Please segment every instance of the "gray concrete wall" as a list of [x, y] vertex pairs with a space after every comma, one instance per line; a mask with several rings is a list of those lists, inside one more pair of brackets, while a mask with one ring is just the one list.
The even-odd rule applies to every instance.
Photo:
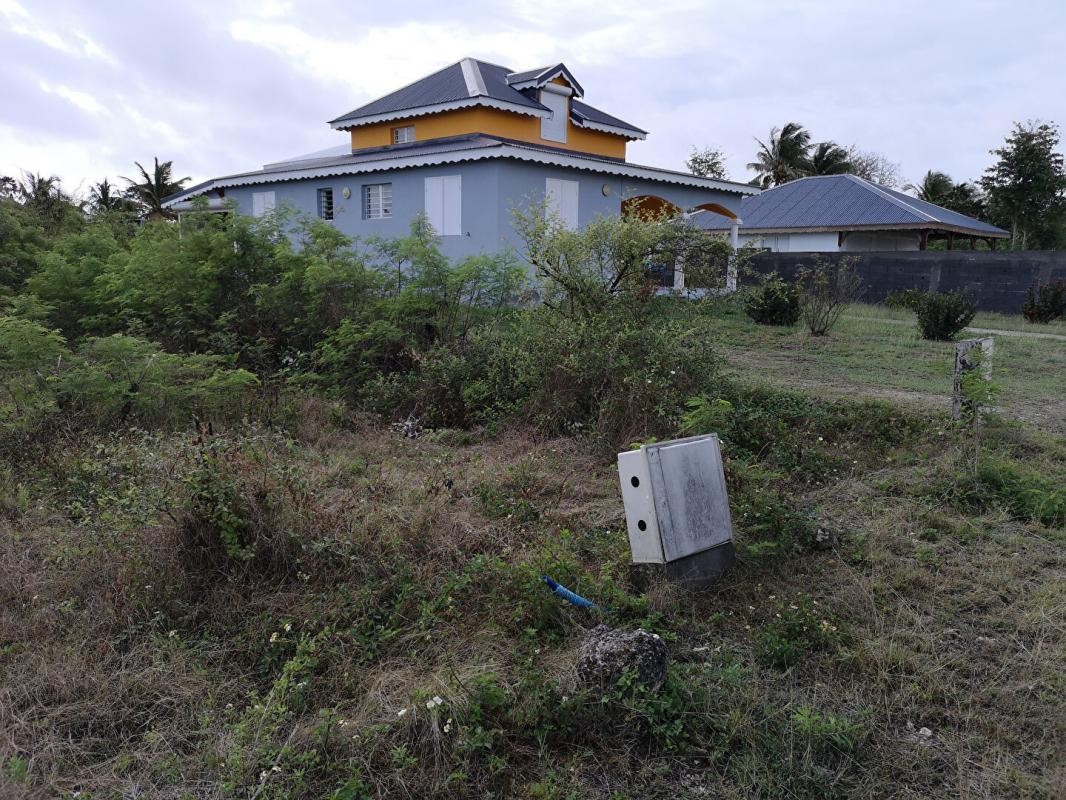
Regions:
[[[462, 175], [462, 236], [441, 236], [441, 251], [453, 259], [483, 253], [494, 253], [508, 248], [521, 249], [512, 229], [512, 209], [526, 207], [530, 201], [543, 201], [547, 177], [579, 181], [579, 224], [586, 225], [598, 215], [619, 214], [623, 198], [652, 193], [685, 208], [712, 201], [739, 213], [740, 195], [691, 188], [662, 182], [626, 179], [600, 173], [506, 160], [489, 160], [368, 174], [284, 182], [227, 189], [226, 198], [237, 202], [240, 213], [252, 214], [252, 194], [256, 191], [274, 191], [278, 207], [286, 204], [311, 217], [317, 215], [317, 189], [333, 187], [334, 203], [334, 225], [344, 234], [355, 237], [379, 236], [392, 237], [407, 235], [412, 217], [425, 210], [424, 179], [431, 176]], [[393, 213], [390, 219], [363, 220], [361, 200], [363, 185], [392, 182]], [[350, 199], [343, 198], [343, 189], [350, 188]], [[607, 196], [603, 192], [604, 186], [610, 187]]]
[[1018, 314], [1023, 310], [1027, 289], [1054, 280], [1066, 280], [1066, 251], [1003, 251], [999, 252], [935, 251], [913, 252], [825, 253], [761, 253], [752, 258], [752, 267], [759, 273], [774, 271], [790, 279], [799, 267], [811, 265], [814, 255], [836, 262], [843, 257], [855, 259], [855, 267], [866, 283], [864, 302], [881, 302], [891, 292], [912, 289], [946, 292], [961, 289], [969, 293], [981, 310]]

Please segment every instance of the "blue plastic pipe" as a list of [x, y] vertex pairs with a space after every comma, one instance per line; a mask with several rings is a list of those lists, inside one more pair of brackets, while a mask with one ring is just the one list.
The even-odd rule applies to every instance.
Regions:
[[564, 599], [577, 607], [590, 610], [594, 610], [598, 608], [596, 604], [589, 600], [577, 594], [545, 575], [541, 578], [554, 594]]

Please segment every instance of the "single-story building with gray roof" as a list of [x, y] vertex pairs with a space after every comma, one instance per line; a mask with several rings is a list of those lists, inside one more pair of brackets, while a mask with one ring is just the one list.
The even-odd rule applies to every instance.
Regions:
[[[967, 240], [972, 248], [977, 240], [985, 240], [993, 250], [998, 239], [1009, 238], [1008, 232], [995, 226], [849, 174], [801, 178], [742, 199], [738, 232], [740, 245], [750, 244], [776, 252], [872, 252], [925, 250], [930, 239], [945, 239], [950, 250], [960, 240]], [[688, 222], [700, 228], [725, 232], [737, 224], [734, 220], [712, 212], [700, 210], [687, 215]]]

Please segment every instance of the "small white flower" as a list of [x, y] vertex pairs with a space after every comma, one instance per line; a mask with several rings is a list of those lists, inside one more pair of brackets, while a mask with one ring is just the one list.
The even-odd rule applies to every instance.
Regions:
[[274, 631], [271, 635], [271, 636], [269, 640], [272, 644], [278, 640], [278, 632]]
[[177, 636], [178, 632], [177, 630], [170, 630], [168, 634], [168, 638], [173, 638]]
[[292, 627], [291, 623], [286, 623], [284, 627], [284, 631], [286, 632], [290, 632], [292, 628]]
[[408, 709], [407, 708], [403, 708], [398, 711], [398, 717], [402, 717], [408, 713]]

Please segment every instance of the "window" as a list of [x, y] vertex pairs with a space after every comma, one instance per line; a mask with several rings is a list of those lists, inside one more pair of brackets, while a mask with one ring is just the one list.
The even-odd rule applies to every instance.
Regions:
[[546, 203], [546, 215], [556, 215], [567, 229], [576, 230], [578, 226], [578, 209], [579, 183], [575, 181], [547, 178], [545, 191]]
[[425, 212], [430, 223], [440, 236], [462, 236], [461, 209], [461, 175], [452, 176], [430, 177], [425, 179]]
[[363, 187], [363, 219], [371, 219], [391, 218], [392, 214], [392, 183], [379, 184], [367, 185]]
[[333, 188], [320, 188], [317, 192], [317, 213], [320, 218], [326, 220], [334, 220]]
[[404, 126], [402, 127], [397, 127], [392, 129], [392, 144], [400, 144], [409, 143], [415, 141], [414, 126]]
[[269, 213], [274, 211], [276, 207], [276, 196], [274, 191], [268, 191], [266, 192], [253, 192], [252, 197], [252, 215], [255, 217], [262, 217]]

